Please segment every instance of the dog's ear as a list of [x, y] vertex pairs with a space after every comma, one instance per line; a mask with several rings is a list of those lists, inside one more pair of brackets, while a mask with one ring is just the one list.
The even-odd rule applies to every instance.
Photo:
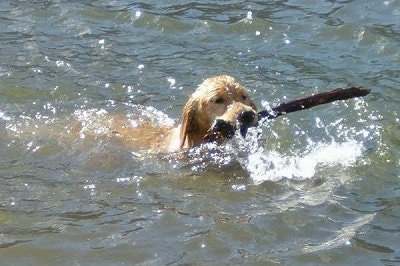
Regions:
[[198, 128], [196, 117], [197, 109], [198, 107], [197, 100], [192, 97], [190, 97], [190, 98], [183, 108], [182, 117], [182, 122], [180, 132], [180, 148], [183, 148], [186, 142], [188, 143], [188, 146], [192, 146], [193, 142], [193, 134]]

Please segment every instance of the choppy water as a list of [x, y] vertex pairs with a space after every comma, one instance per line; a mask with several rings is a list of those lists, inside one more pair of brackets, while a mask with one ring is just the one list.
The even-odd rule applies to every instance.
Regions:
[[[305, 1], [149, 1], [141, 3], [123, 1], [0, 1], [0, 265], [132, 265], [179, 265], [183, 264], [214, 265], [354, 265], [398, 265], [400, 261], [400, 153], [400, 2], [395, 0]], [[136, 120], [143, 116], [160, 123], [177, 123], [182, 106], [193, 90], [204, 78], [220, 73], [229, 73], [250, 89], [258, 106], [262, 108], [319, 91], [354, 84], [372, 88], [372, 93], [365, 98], [335, 103], [288, 115], [267, 123], [249, 133], [246, 140], [237, 137], [223, 147], [202, 147], [191, 150], [184, 161], [173, 155], [150, 155], [141, 153], [112, 140], [107, 134], [108, 118], [117, 115]], [[73, 134], [76, 120], [85, 126], [77, 134]]]

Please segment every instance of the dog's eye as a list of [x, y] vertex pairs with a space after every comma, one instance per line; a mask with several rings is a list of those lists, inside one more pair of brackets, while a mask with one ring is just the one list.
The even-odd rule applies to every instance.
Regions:
[[242, 100], [247, 100], [248, 96], [246, 95], [242, 95]]
[[224, 99], [221, 97], [219, 97], [215, 99], [214, 102], [214, 103], [219, 104], [220, 104], [224, 103]]

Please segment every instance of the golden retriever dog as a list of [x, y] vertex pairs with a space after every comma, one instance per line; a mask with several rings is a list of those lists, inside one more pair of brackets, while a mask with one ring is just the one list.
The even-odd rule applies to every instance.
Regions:
[[258, 123], [257, 109], [247, 90], [232, 77], [227, 75], [219, 75], [214, 77], [208, 78], [202, 83], [190, 97], [183, 109], [181, 123], [178, 127], [158, 126], [153, 125], [150, 123], [145, 123], [138, 127], [134, 127], [128, 124], [121, 119], [115, 120], [113, 127], [114, 134], [122, 139], [127, 145], [142, 150], [148, 150], [152, 152], [172, 152], [197, 146], [208, 141], [216, 141], [220, 143], [226, 139], [232, 137], [236, 129], [240, 130], [243, 135], [248, 128]]

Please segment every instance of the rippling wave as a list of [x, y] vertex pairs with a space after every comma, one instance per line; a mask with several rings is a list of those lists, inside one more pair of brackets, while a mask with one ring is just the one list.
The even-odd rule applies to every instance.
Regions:
[[[157, 1], [18, 1], [0, 0], [0, 209], [0, 255], [2, 264], [93, 264], [99, 265], [122, 264], [184, 264], [301, 265], [338, 264], [393, 265], [399, 262], [398, 222], [399, 218], [400, 111], [399, 84], [400, 2], [395, 0], [301, 1]], [[137, 127], [144, 121], [166, 126], [177, 125], [183, 105], [196, 86], [205, 78], [220, 73], [232, 75], [248, 88], [260, 109], [330, 88], [359, 85], [373, 89], [367, 97], [325, 105], [268, 121], [249, 131], [245, 139], [238, 135], [224, 145], [207, 144], [190, 150], [171, 154], [152, 154], [125, 144], [113, 134], [112, 125], [120, 118]]]

